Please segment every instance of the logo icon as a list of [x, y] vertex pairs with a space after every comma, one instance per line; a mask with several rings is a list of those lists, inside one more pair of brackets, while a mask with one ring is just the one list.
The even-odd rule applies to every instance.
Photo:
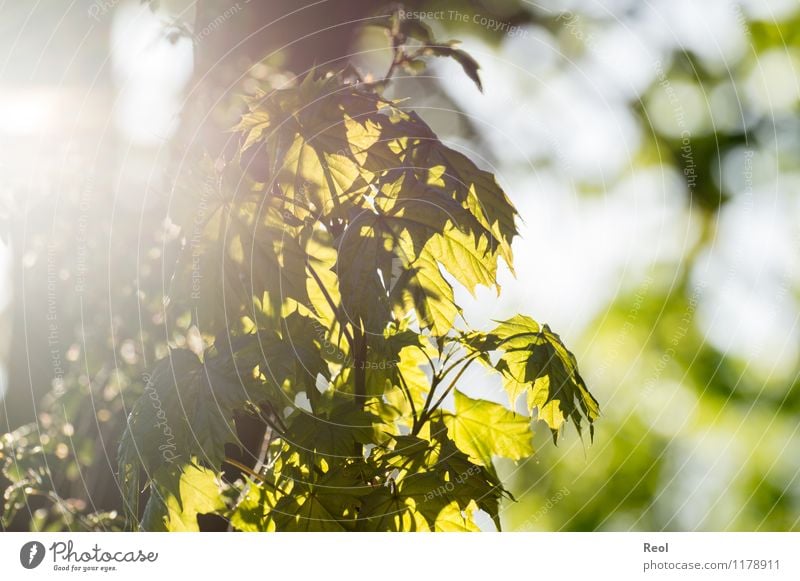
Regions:
[[23, 567], [27, 569], [33, 569], [39, 566], [45, 557], [45, 548], [43, 544], [37, 541], [32, 541], [24, 544], [20, 551], [20, 561]]

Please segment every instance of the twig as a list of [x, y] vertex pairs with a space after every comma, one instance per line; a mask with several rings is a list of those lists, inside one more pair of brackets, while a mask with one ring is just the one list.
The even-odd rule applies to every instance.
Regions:
[[400, 379], [401, 386], [405, 393], [410, 405], [413, 419], [413, 423], [412, 426], [416, 426], [418, 420], [414, 402], [410, 390], [404, 377], [402, 373], [398, 367], [398, 376]]

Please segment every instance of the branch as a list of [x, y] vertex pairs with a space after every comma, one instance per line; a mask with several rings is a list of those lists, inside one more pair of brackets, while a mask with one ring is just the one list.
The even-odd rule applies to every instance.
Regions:
[[444, 399], [453, 389], [456, 385], [458, 381], [463, 375], [464, 373], [475, 360], [477, 358], [472, 358], [466, 362], [466, 363], [459, 371], [448, 386], [444, 392], [437, 401], [431, 408], [428, 414], [428, 419], [433, 411], [439, 407]]
[[[416, 435], [419, 431], [427, 415], [427, 410], [429, 409], [433, 399], [435, 391], [443, 377], [436, 373], [434, 368], [433, 370], [434, 374], [431, 382], [431, 386], [427, 396], [418, 420], [412, 428], [412, 434]], [[433, 364], [431, 360], [431, 367]]]
[[[448, 368], [447, 373], [454, 367], [463, 362], [467, 362], [459, 371], [435, 403], [431, 404], [435, 390], [439, 382], [432, 384], [431, 390], [428, 395], [425, 406], [420, 416], [419, 420], [412, 432], [415, 436], [422, 427], [430, 418], [435, 410], [439, 408], [443, 401], [454, 388], [459, 380], [472, 363], [477, 359], [477, 355], [459, 360]], [[439, 377], [439, 381], [443, 379], [446, 373]]]
[[388, 31], [392, 42], [393, 58], [392, 63], [380, 83], [384, 85], [388, 83], [392, 78], [394, 73], [399, 65], [407, 58], [402, 48], [402, 44], [399, 38], [399, 31], [395, 25], [395, 29]]
[[412, 426], [416, 426], [418, 420], [414, 402], [410, 390], [404, 377], [402, 373], [398, 367], [398, 376], [400, 379], [401, 386], [409, 402], [411, 409], [413, 420]]

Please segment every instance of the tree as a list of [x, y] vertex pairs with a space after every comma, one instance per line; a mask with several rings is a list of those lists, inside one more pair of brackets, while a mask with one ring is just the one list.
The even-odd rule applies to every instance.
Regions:
[[[266, 86], [245, 98], [245, 111], [224, 144], [212, 121], [202, 127], [204, 152], [188, 146], [168, 206], [168, 236], [155, 219], [152, 237], [163, 245], [147, 269], [171, 279], [163, 308], [158, 278], [145, 281], [126, 303], [126, 316], [146, 320], [146, 329], [116, 329], [113, 341], [99, 332], [84, 363], [70, 367], [43, 409], [54, 410], [45, 435], [32, 423], [4, 435], [0, 447], [6, 488], [3, 526], [22, 519], [27, 507], [33, 528], [192, 530], [223, 527], [241, 530], [476, 530], [475, 511], [486, 511], [500, 528], [499, 505], [509, 494], [492, 464], [497, 456], [519, 461], [532, 455], [532, 415], [547, 423], [555, 441], [566, 422], [591, 428], [600, 410], [578, 372], [576, 360], [549, 327], [520, 314], [485, 332], [468, 328], [454, 299], [454, 285], [496, 287], [499, 261], [511, 267], [517, 212], [492, 175], [442, 142], [418, 115], [387, 95], [395, 73], [421, 73], [429, 56], [454, 58], [480, 88], [477, 62], [451, 42], [438, 42], [424, 23], [390, 14], [371, 19], [369, 25], [384, 30], [394, 53], [385, 79], [366, 78], [342, 59], [348, 44], [337, 35], [336, 54], [326, 62], [304, 56], [287, 60], [294, 78], [279, 90]], [[74, 468], [85, 461], [71, 458], [64, 443], [80, 423], [67, 421], [67, 407], [79, 416], [103, 438], [119, 438], [119, 472], [124, 520], [106, 503], [89, 507], [63, 499], [80, 486]], [[469, 397], [462, 383], [466, 370], [477, 364], [498, 374], [508, 394], [508, 406]], [[122, 369], [116, 364], [114, 340], [142, 335], [141, 357]], [[95, 419], [95, 395], [111, 388], [124, 392], [105, 413], [111, 419], [101, 428]], [[47, 499], [53, 512], [38, 517], [31, 498]], [[160, 356], [162, 335], [171, 349], [146, 371], [143, 364]], [[98, 478], [95, 487], [113, 493], [114, 478]], [[140, 265], [131, 260], [123, 271], [140, 273]], [[106, 476], [100, 461], [85, 462]]]
[[[492, 175], [441, 142], [419, 116], [380, 94], [389, 81], [366, 84], [350, 66], [342, 70], [312, 70], [290, 88], [255, 94], [235, 129], [240, 145], [233, 160], [207, 160], [183, 174], [174, 212], [185, 240], [170, 297], [171, 308], [188, 312], [197, 331], [212, 344], [201, 351], [174, 349], [156, 366], [130, 416], [120, 448], [120, 473], [126, 488], [130, 522], [149, 530], [196, 530], [198, 513], [219, 514], [239, 530], [477, 530], [472, 514], [483, 509], [500, 528], [498, 507], [507, 492], [492, 465], [494, 456], [520, 460], [533, 455], [529, 415], [517, 411], [517, 400], [524, 395], [524, 409], [548, 424], [555, 441], [565, 421], [591, 426], [600, 411], [580, 376], [575, 359], [549, 327], [519, 314], [485, 333], [461, 325], [452, 285], [497, 287], [496, 272], [501, 259], [511, 267], [516, 211]], [[418, 69], [421, 56], [452, 55], [479, 84], [476, 62], [450, 44], [436, 43], [425, 25], [391, 16], [381, 23], [394, 40], [394, 65]], [[458, 387], [465, 370], [476, 362], [501, 375], [511, 408], [465, 395]], [[237, 431], [249, 420], [263, 423], [263, 443], [248, 452]], [[150, 491], [140, 520], [138, 505], [142, 481]]]

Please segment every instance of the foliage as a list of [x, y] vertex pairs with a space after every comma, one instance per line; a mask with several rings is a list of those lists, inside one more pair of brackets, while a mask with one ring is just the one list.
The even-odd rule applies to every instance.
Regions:
[[[642, 171], [677, 177], [679, 185], [664, 187], [663, 202], [687, 206], [691, 216], [691, 235], [678, 254], [661, 254], [644, 284], [635, 251], [603, 243], [603, 258], [625, 257], [625, 271], [613, 273], [613, 285], [592, 283], [594, 270], [570, 261], [569, 269], [591, 282], [583, 286], [588, 303], [612, 288], [618, 291], [613, 303], [601, 305], [575, 348], [585, 377], [597, 393], [604, 393], [604, 421], [596, 425], [598, 443], [589, 456], [574, 436], [560, 437], [558, 448], [549, 445], [551, 432], [537, 429], [532, 442], [536, 459], [521, 464], [490, 452], [498, 478], [519, 502], [506, 502], [502, 512], [504, 528], [517, 530], [797, 530], [797, 412], [800, 407], [797, 367], [780, 372], [773, 368], [771, 346], [743, 355], [707, 344], [706, 327], [694, 309], [704, 303], [715, 312], [724, 306], [710, 287], [698, 298], [696, 273], [724, 247], [718, 238], [732, 208], [744, 206], [753, 219], [764, 204], [779, 203], [797, 168], [798, 141], [789, 137], [797, 123], [797, 99], [781, 110], [774, 98], [786, 97], [800, 20], [790, 7], [767, 15], [753, 4], [735, 12], [739, 26], [726, 26], [726, 39], [715, 34], [712, 25], [703, 36], [714, 46], [705, 52], [686, 40], [694, 34], [670, 35], [670, 43], [647, 26], [658, 6], [620, 12], [610, 20], [587, 3], [573, 3], [569, 12], [540, 10], [524, 2], [480, 3], [480, 16], [523, 29], [481, 27], [472, 21], [474, 7], [460, 0], [406, 0], [408, 10], [454, 10], [468, 18], [450, 18], [433, 23], [497, 61], [481, 63], [503, 77], [502, 87], [481, 72], [488, 97], [474, 100], [444, 67], [425, 75], [426, 45], [456, 46], [436, 39], [414, 20], [375, 19], [371, 30], [387, 31], [390, 44], [373, 34], [359, 49], [366, 54], [387, 53], [396, 45], [393, 74], [420, 74], [401, 83], [385, 83], [383, 73], [364, 77], [363, 90], [411, 98], [443, 132], [469, 140], [470, 152], [493, 161], [499, 171], [525, 183], [533, 161], [547, 179], [555, 171], [575, 194], [576, 218]], [[10, 364], [10, 388], [1, 404], [0, 488], [7, 489], [0, 530], [113, 530], [126, 525], [113, 511], [123, 506], [113, 457], [132, 405], [143, 394], [149, 398], [159, 371], [170, 367], [153, 361], [192, 344], [192, 357], [174, 357], [176, 368], [206, 361], [225, 371], [218, 354], [245, 331], [227, 330], [224, 305], [210, 299], [224, 265], [237, 281], [236, 267], [215, 259], [216, 237], [226, 232], [204, 230], [212, 239], [198, 237], [190, 215], [217, 188], [216, 177], [228, 180], [224, 187], [242, 197], [235, 164], [222, 165], [243, 143], [234, 138], [220, 157], [208, 132], [197, 132], [206, 118], [213, 122], [213, 136], [223, 142], [236, 133], [216, 134], [234, 124], [241, 113], [241, 101], [227, 96], [235, 89], [250, 94], [255, 79], [267, 90], [287, 83], [287, 70], [300, 72], [337, 55], [307, 51], [304, 67], [285, 67], [284, 52], [248, 71], [255, 61], [232, 49], [250, 38], [251, 54], [256, 60], [266, 53], [263, 36], [249, 33], [262, 28], [275, 40], [276, 27], [264, 27], [261, 9], [291, 2], [249, 3], [240, 14], [234, 0], [200, 0], [206, 24], [232, 9], [238, 13], [196, 45], [196, 76], [205, 86], [194, 92], [180, 122], [193, 142], [209, 146], [212, 155], [203, 168], [194, 155], [182, 180], [189, 204], [158, 190], [142, 195], [138, 182], [130, 196], [116, 194], [132, 184], [130, 174], [120, 175], [116, 161], [114, 132], [84, 132], [68, 115], [70, 134], [88, 141], [88, 155], [72, 147], [68, 163], [49, 151], [65, 139], [43, 139], [47, 154], [37, 146], [36, 179], [14, 183], [19, 137], [8, 152], [3, 198], [12, 190], [23, 212], [0, 208], [0, 237], [7, 241], [7, 227], [12, 234], [17, 300]], [[148, 496], [142, 496], [136, 521], [151, 514], [157, 518], [142, 521], [142, 528], [179, 528], [181, 520], [207, 531], [206, 511], [224, 515], [217, 525], [251, 531], [275, 527], [267, 515], [276, 501], [264, 474], [273, 474], [258, 462], [261, 450], [242, 431], [252, 423], [283, 428], [266, 405], [234, 412], [232, 420], [216, 412], [221, 435], [232, 427], [241, 445], [227, 445], [221, 471], [187, 430], [181, 404], [193, 415], [194, 407], [177, 400], [176, 430], [183, 428], [185, 450], [202, 469], [188, 467], [180, 497], [199, 489], [199, 496], [190, 501], [201, 510], [183, 513], [183, 505], [169, 492], [171, 474], [160, 476], [166, 508], [143, 513]], [[580, 78], [586, 99], [600, 102], [597, 114], [623, 112], [638, 136], [620, 173], [583, 171], [582, 164], [572, 163], [573, 145], [592, 132], [581, 116], [583, 106], [562, 120], [556, 102], [540, 98]], [[13, 91], [13, 78], [29, 84], [31, 54], [42, 60], [35, 76], [47, 85], [54, 69], [68, 76], [70, 86], [84, 83], [112, 95], [95, 66], [73, 51], [31, 50], [31, 42], [8, 47], [14, 57], [7, 64]], [[80, 38], [83, 54], [102, 59], [115, 18], [108, 13], [87, 34], [85, 18], [67, 19], [54, 37], [47, 25], [28, 30], [27, 39], [39, 37], [39, 47]], [[384, 403], [411, 413], [393, 367], [379, 369], [407, 336], [401, 333], [371, 343], [369, 376], [389, 386]], [[568, 253], [575, 233], [588, 237], [583, 220], [557, 224], [546, 244], [524, 256], [525, 246], [515, 243], [519, 257], [536, 264], [534, 280], [551, 282], [547, 261], [535, 253]], [[472, 529], [456, 504], [439, 502], [462, 473], [458, 468], [445, 488], [429, 487], [421, 495], [423, 506], [443, 506], [436, 518], [440, 529]], [[206, 276], [174, 279], [170, 314], [163, 313], [162, 297], [173, 270], [177, 226], [162, 226], [166, 204], [173, 219], [189, 229], [181, 234], [189, 246], [181, 267]], [[767, 301], [797, 293], [790, 265], [774, 270], [781, 246], [768, 237], [758, 272], [772, 272], [780, 291], [759, 291]], [[230, 375], [214, 391], [223, 410], [236, 401], [264, 401], [266, 388]], [[678, 114], [698, 112], [697, 102], [678, 91], [666, 108], [655, 107], [652, 97], [690, 86], [711, 106], [700, 106], [701, 118], [687, 114], [692, 151], [675, 131]], [[331, 313], [312, 338], [327, 366], [347, 361], [348, 353], [326, 337], [339, 337]], [[399, 349], [405, 377], [411, 384], [431, 384], [428, 358], [415, 346]], [[73, 278], [55, 281], [60, 329], [60, 344], [48, 343], [48, 271], [67, 272]], [[457, 411], [456, 393], [481, 393], [465, 373], [443, 403], [443, 424], [451, 440], [459, 439], [450, 414]], [[754, 311], [741, 300], [735, 275], [751, 276], [746, 252], [724, 267], [733, 278], [715, 290], [736, 289], [736, 305], [745, 321]], [[742, 148], [753, 153], [753, 196], [728, 182]], [[521, 157], [516, 160], [505, 134], [495, 146], [491, 138], [499, 132], [490, 108], [519, 124]], [[239, 163], [252, 181], [269, 182], [269, 170], [256, 143], [242, 154]], [[209, 356], [198, 357], [198, 328], [184, 307], [195, 307], [181, 284], [198, 284], [206, 309], [197, 309]], [[501, 368], [498, 374], [516, 405], [497, 407], [497, 418], [525, 410], [530, 389], [521, 385], [515, 398], [513, 375]], [[275, 325], [274, 305], [255, 307], [240, 293], [243, 310], [254, 309], [262, 333]], [[211, 389], [204, 383], [157, 383], [160, 390], [211, 397]], [[320, 4], [298, 13], [310, 32], [332, 22]], [[506, 284], [505, 305], [529, 300], [526, 283]], [[275, 265], [243, 273], [264, 287], [274, 283]], [[295, 362], [292, 344], [269, 356], [271, 369]], [[764, 326], [792, 318], [791, 312], [754, 310]], [[763, 229], [744, 227], [736, 238], [744, 249], [763, 236]], [[14, 22], [29, 21], [29, 7], [24, 2], [5, 7]], [[336, 255], [312, 254], [323, 282]], [[76, 239], [76, 224], [87, 224], [85, 264], [76, 264], [82, 248]], [[474, 471], [482, 468], [476, 459], [493, 447], [477, 446], [465, 453]], [[527, 137], [531, 122], [548, 127], [545, 143]], [[637, 188], [625, 211], [638, 215], [640, 197], [651, 187]], [[36, 3], [38, 14], [54, 13], [64, 7], [54, 0]], [[57, 351], [66, 373], [56, 382], [51, 352]], [[73, 290], [79, 267], [89, 274], [82, 294]], [[250, 396], [221, 397], [221, 386], [231, 384]], [[159, 455], [140, 446], [127, 459], [134, 468], [140, 456]], [[638, 49], [619, 53], [621, 30]], [[288, 19], [280, 21], [288, 40], [299, 38]], [[165, 149], [184, 159], [179, 136]], [[523, 216], [530, 227], [539, 229], [543, 214]], [[789, 55], [788, 66], [775, 70], [773, 56]], [[414, 405], [421, 410], [427, 394], [414, 392]], [[525, 414], [511, 415], [511, 427], [528, 421]], [[409, 420], [398, 419], [399, 429], [411, 437]], [[48, 181], [43, 174], [54, 165], [59, 178]], [[366, 510], [392, 500], [377, 495]], [[144, 488], [149, 469], [135, 471]], [[399, 518], [421, 529], [406, 510]], [[471, 503], [465, 512], [474, 517], [481, 507]], [[139, 409], [150, 422], [158, 410]], [[57, 204], [47, 183], [58, 183]], [[665, 222], [656, 227], [665, 237], [670, 229]], [[717, 41], [743, 36], [743, 44]], [[491, 363], [504, 354], [502, 348], [488, 357]], [[491, 98], [499, 92], [505, 97], [494, 107]], [[347, 81], [359, 81], [355, 71], [346, 72]], [[438, 366], [436, 345], [427, 350]], [[308, 429], [336, 429], [326, 422]], [[459, 369], [437, 387], [439, 394]], [[464, 329], [464, 356], [471, 332]], [[95, 108], [94, 102], [80, 109], [86, 114]], [[466, 429], [481, 429], [467, 418]], [[104, 115], [102, 100], [94, 115]], [[542, 82], [530, 85], [530, 73]]]
[[[599, 408], [580, 377], [574, 358], [549, 328], [519, 315], [486, 334], [461, 328], [452, 285], [495, 287], [499, 260], [511, 265], [516, 211], [492, 175], [440, 141], [420, 117], [342, 74], [312, 72], [294, 87], [255, 96], [235, 129], [241, 140], [240, 155], [223, 166], [206, 161], [203, 175], [190, 174], [175, 210], [187, 241], [171, 293], [171, 308], [191, 310], [194, 324], [213, 344], [198, 354], [177, 348], [156, 365], [144, 394], [132, 410], [120, 449], [120, 470], [127, 492], [130, 522], [146, 528], [191, 529], [196, 512], [220, 514], [244, 530], [475, 530], [474, 510], [485, 510], [499, 527], [499, 503], [508, 494], [497, 477], [492, 458], [522, 459], [532, 455], [530, 416], [492, 402], [472, 399], [456, 389], [465, 370], [476, 360], [502, 375], [513, 406], [518, 395], [526, 394], [526, 412], [536, 411], [556, 436], [565, 420], [594, 422]], [[240, 445], [236, 419], [240, 412], [262, 420], [267, 445], [251, 467], [226, 458], [226, 447]], [[137, 519], [141, 467], [150, 494], [143, 518]], [[242, 469], [240, 479], [222, 479], [226, 464]], [[266, 179], [253, 179], [250, 165], [258, 165]], [[210, 493], [215, 489], [227, 501], [223, 509]], [[454, 393], [454, 409], [444, 406]]]
[[[396, 72], [421, 73], [428, 57], [453, 58], [480, 89], [479, 64], [453, 41], [439, 42], [425, 24], [392, 14], [369, 23], [386, 31], [395, 57], [383, 80], [362, 79], [356, 69], [314, 70], [279, 90], [262, 90], [245, 98], [246, 111], [232, 131], [238, 144], [233, 156], [198, 155], [180, 169], [168, 209], [169, 221], [152, 236], [162, 246], [153, 263], [119, 262], [135, 273], [137, 292], [127, 292], [123, 318], [147, 320], [146, 329], [113, 320], [111, 340], [102, 331], [84, 341], [84, 361], [69, 358], [66, 373], [46, 399], [38, 422], [6, 433], [0, 443], [0, 467], [4, 485], [3, 529], [24, 520], [35, 530], [199, 530], [204, 518], [218, 518], [230, 529], [247, 531], [282, 530], [474, 531], [481, 511], [500, 529], [500, 503], [513, 497], [496, 473], [496, 459], [522, 460], [534, 454], [532, 420], [543, 419], [556, 441], [565, 421], [592, 427], [600, 409], [579, 375], [575, 359], [549, 327], [519, 315], [484, 333], [467, 327], [455, 298], [455, 286], [496, 288], [500, 262], [513, 269], [512, 243], [517, 234], [517, 212], [493, 176], [441, 141], [418, 115], [383, 95]], [[94, 505], [83, 470], [98, 472], [115, 461], [88, 444], [119, 439], [118, 480], [88, 479], [121, 502], [124, 516]], [[477, 361], [503, 380], [510, 407], [466, 395], [463, 375]], [[113, 341], [142, 340], [142, 349], [118, 362]], [[168, 272], [169, 288], [162, 305], [160, 281], [146, 273]], [[119, 247], [107, 255], [131, 258]], [[117, 239], [141, 234], [123, 229]]]

